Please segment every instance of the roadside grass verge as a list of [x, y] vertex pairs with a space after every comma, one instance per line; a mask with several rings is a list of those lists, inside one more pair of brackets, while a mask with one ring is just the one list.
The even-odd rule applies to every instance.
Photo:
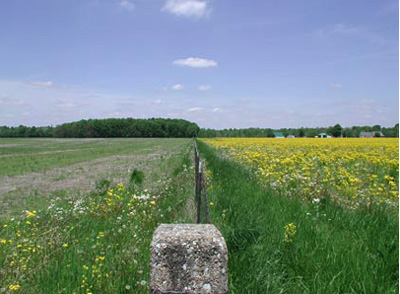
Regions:
[[226, 240], [229, 252], [229, 273], [230, 293], [380, 293], [398, 293], [399, 279], [399, 248], [398, 241], [399, 237], [398, 212], [383, 206], [376, 207], [369, 212], [354, 211], [339, 207], [326, 199], [307, 203], [296, 198], [280, 197], [270, 190], [260, 185], [254, 175], [237, 163], [218, 155], [217, 151], [201, 141], [197, 143], [202, 157], [205, 161], [210, 183], [208, 190], [210, 200], [213, 204], [211, 210], [213, 223], [220, 229]]
[[[0, 293], [41, 293], [45, 294], [64, 293], [72, 294], [119, 293], [148, 293], [149, 247], [154, 229], [161, 223], [187, 222], [188, 218], [185, 213], [186, 199], [192, 197], [193, 185], [193, 170], [187, 167], [191, 153], [187, 143], [181, 152], [170, 157], [160, 159], [158, 169], [167, 176], [158, 190], [147, 190], [145, 185], [134, 180], [113, 186], [105, 179], [97, 184], [97, 188], [87, 195], [64, 195], [52, 199], [49, 206], [39, 211], [28, 209], [23, 216], [0, 219]], [[153, 175], [144, 173], [142, 177], [151, 179]]]

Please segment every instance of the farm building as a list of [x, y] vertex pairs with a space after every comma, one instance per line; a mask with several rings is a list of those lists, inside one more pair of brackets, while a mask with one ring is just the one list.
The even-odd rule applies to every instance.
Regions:
[[293, 135], [288, 135], [287, 138], [295, 138], [295, 136]]
[[285, 138], [282, 132], [275, 132], [273, 133], [275, 138]]
[[361, 132], [359, 136], [361, 138], [369, 138], [378, 137], [382, 137], [384, 136], [382, 132], [378, 131], [374, 131], [370, 132]]
[[331, 138], [331, 136], [326, 133], [321, 133], [317, 135], [316, 138]]

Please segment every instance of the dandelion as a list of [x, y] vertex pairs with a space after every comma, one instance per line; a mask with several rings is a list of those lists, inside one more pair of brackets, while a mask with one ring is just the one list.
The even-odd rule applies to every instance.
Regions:
[[126, 285], [125, 288], [127, 290], [128, 290], [132, 287], [130, 285]]
[[297, 232], [297, 228], [295, 224], [293, 223], [291, 223], [285, 226], [285, 242], [289, 243], [293, 241], [296, 233]]
[[26, 211], [26, 218], [28, 218], [35, 217], [37, 212], [38, 211]]
[[20, 286], [21, 285], [15, 284], [17, 285], [10, 285], [9, 288], [10, 290], [15, 291], [19, 290]]
[[210, 206], [214, 206], [214, 203], [212, 202], [209, 203]]
[[62, 246], [63, 248], [67, 248], [69, 245], [66, 243], [65, 242]]

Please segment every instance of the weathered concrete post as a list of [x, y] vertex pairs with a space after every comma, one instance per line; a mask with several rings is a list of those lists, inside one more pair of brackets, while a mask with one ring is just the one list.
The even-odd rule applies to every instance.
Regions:
[[150, 248], [150, 274], [149, 285], [152, 294], [185, 293], [201, 293], [224, 294], [228, 293], [228, 260], [227, 247], [224, 238], [214, 225], [208, 224], [162, 224], [156, 230], [153, 235], [153, 239]]

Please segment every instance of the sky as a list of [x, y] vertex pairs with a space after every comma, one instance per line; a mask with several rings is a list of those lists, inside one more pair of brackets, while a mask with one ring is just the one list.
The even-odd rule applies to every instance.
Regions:
[[399, 122], [399, 6], [396, 0], [250, 0], [36, 0], [2, 0], [0, 4], [0, 125], [17, 126], [21, 124], [31, 126], [57, 125], [62, 123], [93, 118], [119, 118], [126, 117], [143, 118], [158, 117], [187, 119], [207, 128], [232, 128], [263, 127], [267, 128], [328, 126], [339, 123], [343, 126], [372, 125], [392, 126]]

